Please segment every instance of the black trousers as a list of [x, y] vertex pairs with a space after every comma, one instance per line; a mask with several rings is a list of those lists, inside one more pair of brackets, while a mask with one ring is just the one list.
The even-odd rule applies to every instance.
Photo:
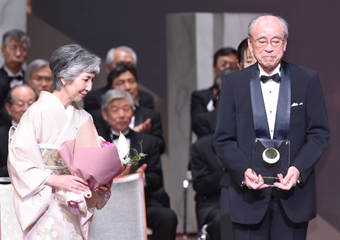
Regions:
[[151, 237], [151, 240], [175, 240], [176, 238], [177, 217], [175, 213], [172, 209], [164, 207], [156, 207], [146, 206], [147, 227], [152, 229], [153, 233]]
[[233, 223], [233, 227], [236, 240], [305, 240], [307, 234], [308, 222], [298, 223], [292, 223], [287, 216], [284, 211], [280, 201], [273, 196], [269, 204], [268, 209], [265, 215], [263, 220], [258, 224], [252, 225], [247, 225], [243, 224]]
[[221, 236], [221, 240], [234, 240], [234, 236], [233, 231], [232, 224], [230, 216], [230, 207], [229, 192], [229, 188], [227, 187], [222, 187], [221, 191], [220, 204], [220, 209], [221, 213], [220, 218], [220, 226]]

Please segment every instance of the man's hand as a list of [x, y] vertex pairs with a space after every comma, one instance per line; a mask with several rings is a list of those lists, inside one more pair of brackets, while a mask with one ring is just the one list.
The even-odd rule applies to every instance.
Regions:
[[258, 190], [261, 189], [269, 187], [267, 186], [269, 185], [265, 184], [263, 179], [261, 175], [259, 174], [258, 176], [252, 169], [248, 168], [244, 174], [244, 178], [246, 182], [246, 186], [250, 189]]
[[135, 126], [133, 130], [136, 132], [138, 132], [147, 133], [149, 129], [151, 120], [149, 117], [148, 119], [146, 119], [144, 123], [142, 123], [137, 126]]
[[297, 168], [293, 166], [291, 166], [288, 170], [287, 174], [284, 179], [282, 174], [278, 174], [278, 175], [280, 182], [275, 182], [274, 185], [283, 190], [290, 190], [291, 188], [296, 186], [297, 180], [299, 179], [300, 175], [300, 174]]

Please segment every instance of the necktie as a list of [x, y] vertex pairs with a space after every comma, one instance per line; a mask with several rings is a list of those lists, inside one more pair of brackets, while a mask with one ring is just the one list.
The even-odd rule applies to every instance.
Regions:
[[260, 77], [260, 80], [264, 83], [265, 83], [270, 79], [271, 79], [276, 82], [278, 82], [276, 83], [280, 82], [281, 78], [278, 73], [275, 74], [271, 76], [267, 76], [263, 75]]
[[[112, 141], [119, 138], [119, 135], [118, 135], [111, 133], [110, 136], [111, 134], [111, 139]], [[126, 135], [125, 133], [125, 137], [127, 138], [131, 138], [131, 129]]]
[[15, 79], [18, 80], [23, 80], [23, 77], [19, 75], [20, 76], [13, 76], [15, 77], [9, 76], [8, 77], [8, 81], [10, 82]]

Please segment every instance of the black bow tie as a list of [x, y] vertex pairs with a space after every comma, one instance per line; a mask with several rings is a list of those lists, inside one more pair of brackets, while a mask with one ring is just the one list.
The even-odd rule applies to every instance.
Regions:
[[[112, 133], [109, 135], [111, 135], [111, 139], [112, 141], [118, 139], [119, 137], [120, 136]], [[126, 134], [124, 136], [127, 138], [131, 138], [131, 130]]]
[[278, 73], [275, 74], [271, 76], [267, 76], [263, 75], [260, 77], [260, 80], [264, 83], [265, 83], [270, 79], [271, 79], [276, 82], [277, 82], [277, 83], [281, 81], [281, 78]]
[[20, 76], [11, 77], [13, 76], [8, 76], [8, 81], [10, 82], [15, 79], [18, 80], [23, 80], [23, 77], [19, 75]]

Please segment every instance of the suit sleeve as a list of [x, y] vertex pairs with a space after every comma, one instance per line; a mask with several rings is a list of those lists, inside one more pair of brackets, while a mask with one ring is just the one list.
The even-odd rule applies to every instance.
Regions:
[[209, 151], [212, 146], [199, 144], [201, 142], [197, 142], [191, 146], [191, 169], [193, 177], [193, 187], [195, 191], [201, 195], [206, 196], [219, 192], [221, 188], [219, 183], [224, 171], [221, 169], [223, 168], [217, 169], [210, 166], [214, 163], [207, 163], [210, 162], [217, 161], [216, 157], [211, 150], [211, 154], [208, 155], [203, 152], [205, 151]]
[[306, 119], [307, 123], [306, 138], [306, 142], [293, 162], [293, 166], [294, 166], [299, 170], [302, 180], [305, 181], [308, 177], [315, 166], [317, 162], [324, 150], [326, 146], [328, 140], [330, 136], [330, 131], [328, 123], [327, 113], [323, 94], [322, 89], [318, 75], [315, 71], [311, 77], [311, 79], [308, 90], [307, 103], [307, 114]]
[[163, 133], [161, 119], [159, 112], [156, 112], [155, 110], [155, 114], [151, 119], [151, 126], [149, 132], [150, 135], [154, 136], [157, 140], [158, 145], [160, 154], [164, 153], [165, 149], [165, 142], [163, 137]]
[[218, 103], [217, 118], [217, 122], [216, 129], [213, 142], [215, 151], [217, 155], [221, 160], [226, 168], [230, 173], [233, 179], [241, 186], [244, 176], [244, 172], [249, 168], [251, 168], [250, 161], [248, 161], [242, 151], [238, 148], [237, 129], [236, 109], [235, 102], [235, 98], [232, 86], [228, 80], [228, 76], [225, 76], [223, 82]]

